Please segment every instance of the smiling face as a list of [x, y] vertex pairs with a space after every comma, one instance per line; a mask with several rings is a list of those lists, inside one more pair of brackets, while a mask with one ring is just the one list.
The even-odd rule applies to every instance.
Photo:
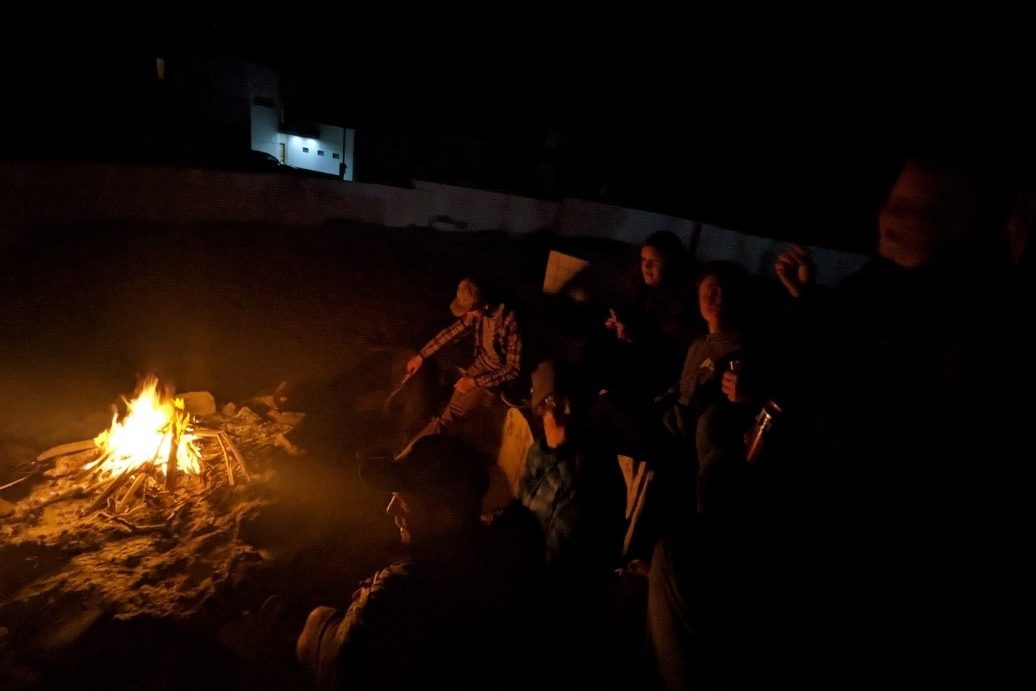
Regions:
[[665, 259], [655, 246], [646, 245], [641, 248], [641, 270], [643, 279], [645, 284], [651, 286], [656, 287], [660, 285], [664, 279], [665, 265]]
[[879, 213], [879, 255], [907, 268], [914, 268], [928, 263], [932, 257], [940, 230], [940, 208], [942, 200], [938, 190], [939, 178], [933, 171], [911, 164], [903, 169]]
[[1000, 214], [995, 181], [991, 182], [985, 170], [968, 161], [949, 161], [919, 157], [911, 160], [904, 166], [878, 214], [879, 255], [907, 269], [938, 263], [961, 263], [976, 267], [992, 268], [1006, 259], [1006, 235]]
[[723, 291], [719, 279], [713, 274], [709, 274], [702, 279], [698, 287], [699, 308], [701, 315], [708, 325], [710, 333], [714, 333], [719, 330], [722, 316], [723, 304]]

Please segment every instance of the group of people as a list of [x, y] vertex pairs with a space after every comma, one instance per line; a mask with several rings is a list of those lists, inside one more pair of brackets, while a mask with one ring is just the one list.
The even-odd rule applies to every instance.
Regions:
[[[1032, 198], [995, 194], [987, 172], [960, 162], [918, 157], [907, 161], [879, 212], [876, 258], [836, 289], [817, 287], [809, 250], [796, 246], [776, 257], [773, 301], [764, 315], [757, 297], [766, 286], [728, 262], [691, 268], [687, 249], [673, 233], [656, 232], [642, 244], [636, 294], [624, 304], [600, 304], [602, 320], [578, 336], [583, 342], [525, 363], [518, 317], [484, 280], [464, 278], [450, 307], [456, 319], [406, 363], [411, 376], [444, 345], [466, 336], [474, 340], [474, 359], [457, 380], [448, 403], [394, 458], [368, 462], [361, 471], [365, 482], [392, 494], [388, 509], [410, 554], [362, 584], [347, 609], [314, 609], [297, 641], [297, 656], [327, 688], [609, 688], [621, 682], [666, 689], [796, 686], [925, 686], [959, 680], [967, 673], [990, 682], [1007, 671], [1012, 643], [1006, 625], [1020, 589], [1013, 568], [1023, 513], [1014, 438], [1026, 419], [1010, 395], [1029, 381], [1021, 322], [1029, 294], [1026, 216]], [[483, 516], [480, 503], [488, 485], [486, 462], [456, 435], [456, 424], [525, 372], [531, 373], [529, 416], [536, 430], [511, 507]], [[616, 460], [618, 453], [646, 462], [655, 476], [636, 542], [625, 545], [628, 493]], [[771, 429], [762, 456], [748, 438], [765, 409]], [[995, 365], [1011, 361], [1011, 375]]]

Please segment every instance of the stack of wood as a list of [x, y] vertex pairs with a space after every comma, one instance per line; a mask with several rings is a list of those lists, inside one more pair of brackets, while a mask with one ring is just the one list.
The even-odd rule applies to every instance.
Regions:
[[26, 481], [41, 474], [57, 479], [72, 480], [71, 486], [39, 503], [36, 507], [72, 498], [96, 496], [81, 514], [86, 516], [102, 510], [113, 516], [125, 516], [147, 510], [172, 510], [224, 482], [232, 486], [240, 479], [250, 483], [251, 476], [244, 459], [234, 442], [224, 431], [191, 425], [184, 430], [195, 438], [200, 453], [198, 459], [202, 472], [198, 475], [186, 475], [176, 472], [176, 458], [180, 435], [174, 434], [168, 457], [159, 459], [159, 452], [149, 460], [126, 468], [117, 475], [105, 470], [105, 464], [97, 462], [104, 451], [93, 439], [59, 445], [43, 452], [35, 458], [33, 472], [16, 482]]

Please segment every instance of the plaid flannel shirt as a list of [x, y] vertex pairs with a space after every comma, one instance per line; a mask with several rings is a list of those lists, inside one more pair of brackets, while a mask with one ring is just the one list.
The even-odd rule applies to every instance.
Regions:
[[[458, 339], [471, 330], [474, 335], [474, 365], [483, 365], [486, 370], [473, 377], [477, 386], [487, 388], [497, 386], [517, 378], [519, 374], [522, 342], [514, 312], [501, 305], [493, 316], [487, 316], [480, 314], [473, 316], [465, 315], [431, 339], [420, 351], [421, 358], [426, 359], [444, 346]], [[482, 327], [484, 319], [495, 319], [492, 341], [494, 351], [492, 358], [485, 352], [482, 337]]]

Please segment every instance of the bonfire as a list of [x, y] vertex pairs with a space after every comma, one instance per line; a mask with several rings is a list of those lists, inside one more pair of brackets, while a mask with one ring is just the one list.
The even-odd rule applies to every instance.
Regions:
[[302, 452], [285, 437], [300, 424], [305, 414], [280, 410], [286, 399], [280, 395], [254, 397], [241, 406], [228, 402], [219, 410], [211, 393], [189, 392], [178, 396], [150, 375], [139, 383], [133, 395], [120, 400], [106, 429], [98, 429], [95, 437], [54, 447], [25, 462], [26, 475], [0, 486], [0, 614], [4, 626], [45, 620], [62, 621], [69, 609], [101, 612], [119, 619], [143, 616], [186, 618], [245, 578], [251, 567], [266, 560], [261, 550], [240, 534], [258, 521], [277, 493], [274, 461], [283, 465]]
[[[77, 476], [79, 481], [68, 494], [96, 494], [96, 498], [83, 511], [84, 516], [105, 508], [111, 515], [129, 514], [140, 508], [169, 509], [222, 481], [232, 486], [235, 482], [235, 471], [247, 483], [251, 478], [243, 457], [235, 444], [225, 432], [200, 425], [187, 411], [184, 401], [163, 388], [156, 377], [149, 376], [142, 380], [131, 400], [123, 398], [125, 413], [115, 412], [110, 427], [92, 439], [56, 447], [37, 457], [38, 464], [54, 460], [58, 468], [57, 477]], [[178, 484], [189, 491], [177, 493]]]

